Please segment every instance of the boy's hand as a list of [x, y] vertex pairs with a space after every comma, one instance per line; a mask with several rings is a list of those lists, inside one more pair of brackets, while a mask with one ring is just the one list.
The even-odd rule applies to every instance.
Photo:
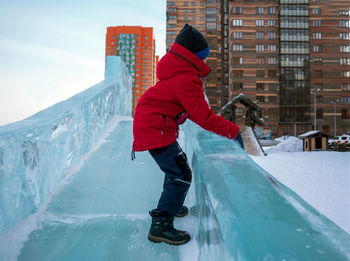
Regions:
[[243, 150], [244, 150], [244, 143], [243, 139], [241, 135], [241, 133], [239, 133], [235, 139], [236, 142], [240, 145]]

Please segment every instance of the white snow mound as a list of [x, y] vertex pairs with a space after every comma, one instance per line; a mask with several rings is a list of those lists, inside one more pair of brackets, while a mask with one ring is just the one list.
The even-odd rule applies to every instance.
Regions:
[[285, 140], [284, 140], [278, 144], [267, 151], [268, 153], [287, 152], [296, 152], [303, 151], [303, 142], [301, 139], [292, 136]]

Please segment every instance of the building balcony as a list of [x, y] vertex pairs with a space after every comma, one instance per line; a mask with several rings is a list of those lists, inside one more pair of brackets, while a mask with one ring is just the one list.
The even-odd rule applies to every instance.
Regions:
[[293, 23], [285, 22], [281, 22], [280, 24], [280, 28], [285, 28], [300, 29], [309, 28], [309, 23]]
[[284, 9], [280, 10], [280, 15], [283, 16], [308, 16], [308, 10], [282, 10]]
[[309, 1], [307, 0], [280, 0], [280, 4], [299, 4], [301, 3], [308, 4]]
[[280, 49], [282, 54], [309, 54], [309, 48], [285, 48], [281, 47]]
[[303, 67], [305, 66], [305, 62], [299, 61], [282, 61], [280, 62], [282, 67]]
[[309, 41], [309, 36], [291, 36], [281, 35], [280, 37], [281, 41]]

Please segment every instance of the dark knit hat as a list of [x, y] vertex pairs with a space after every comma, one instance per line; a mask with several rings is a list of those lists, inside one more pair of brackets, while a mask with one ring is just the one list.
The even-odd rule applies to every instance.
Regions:
[[203, 60], [209, 55], [209, 46], [206, 40], [202, 34], [196, 29], [188, 24], [185, 24], [184, 26], [177, 36], [175, 40], [175, 42], [181, 45], [195, 54]]

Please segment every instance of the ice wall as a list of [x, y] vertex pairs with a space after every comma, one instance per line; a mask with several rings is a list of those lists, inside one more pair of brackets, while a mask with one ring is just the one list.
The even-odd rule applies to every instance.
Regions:
[[234, 142], [205, 131], [190, 122], [184, 127], [185, 133], [185, 150], [190, 160], [195, 178], [196, 200], [195, 212], [199, 215], [198, 228], [198, 244], [200, 249], [199, 260], [209, 260], [211, 256], [216, 260], [350, 260], [350, 236], [327, 218], [319, 213], [292, 191], [280, 183], [268, 173], [253, 162], [245, 152]]
[[73, 164], [78, 162], [81, 156], [89, 151], [92, 144], [96, 141], [112, 118], [116, 115], [131, 116], [132, 91], [131, 80], [126, 68], [118, 56], [106, 57], [106, 65], [105, 80], [67, 100], [54, 105], [22, 121], [0, 127], [0, 234], [31, 213], [35, 212], [57, 185], [67, 174], [68, 170]]

